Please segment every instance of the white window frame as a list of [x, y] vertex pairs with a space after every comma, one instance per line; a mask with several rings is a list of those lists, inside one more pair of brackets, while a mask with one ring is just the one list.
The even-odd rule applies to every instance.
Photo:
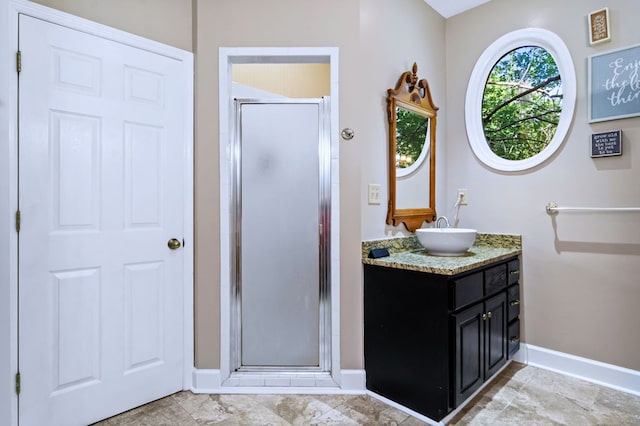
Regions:
[[[476, 63], [469, 80], [466, 96], [465, 107], [465, 120], [468, 139], [471, 147], [477, 158], [486, 165], [496, 170], [508, 172], [526, 170], [539, 165], [551, 157], [562, 144], [568, 133], [574, 114], [576, 98], [576, 80], [575, 69], [571, 56], [567, 47], [560, 37], [548, 30], [539, 28], [527, 28], [508, 33], [499, 38], [484, 51]], [[482, 100], [487, 79], [494, 66], [503, 56], [511, 51], [524, 46], [536, 46], [546, 49], [553, 57], [558, 67], [562, 81], [563, 98], [562, 103], [562, 109], [556, 131], [548, 146], [539, 153], [529, 158], [521, 160], [509, 160], [496, 155], [490, 148], [485, 137], [482, 121]]]

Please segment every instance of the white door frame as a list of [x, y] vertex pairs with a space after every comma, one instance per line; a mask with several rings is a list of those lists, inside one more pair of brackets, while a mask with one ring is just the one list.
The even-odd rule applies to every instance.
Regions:
[[330, 63], [330, 110], [331, 182], [331, 252], [330, 256], [331, 308], [331, 376], [337, 384], [341, 384], [340, 349], [340, 289], [339, 170], [339, 147], [338, 143], [339, 109], [339, 77], [339, 49], [335, 47], [260, 48], [256, 47], [238, 48], [229, 48], [221, 47], [219, 51], [219, 108], [220, 200], [220, 316], [221, 320], [220, 363], [220, 381], [212, 387], [220, 389], [220, 384], [230, 376], [231, 330], [231, 294], [232, 284], [231, 261], [231, 247], [232, 241], [230, 217], [231, 191], [231, 151], [233, 132], [231, 116], [233, 109], [231, 69], [233, 64], [248, 63]]
[[[0, 424], [14, 426], [18, 425], [18, 400], [15, 390], [14, 376], [18, 370], [18, 334], [17, 235], [15, 227], [15, 215], [18, 197], [17, 150], [17, 91], [16, 52], [18, 44], [18, 14], [25, 14], [103, 38], [172, 58], [183, 62], [189, 76], [193, 76], [193, 53], [150, 40], [24, 0], [0, 0], [0, 174], [0, 272], [0, 350]], [[194, 363], [193, 284], [193, 124], [193, 83], [193, 78], [186, 78], [183, 83], [185, 92], [192, 94], [186, 100], [182, 108], [186, 125], [184, 131], [185, 144], [184, 161], [185, 178], [184, 197], [185, 201], [184, 212], [185, 234], [184, 259], [184, 344], [183, 389], [192, 388], [192, 374]]]

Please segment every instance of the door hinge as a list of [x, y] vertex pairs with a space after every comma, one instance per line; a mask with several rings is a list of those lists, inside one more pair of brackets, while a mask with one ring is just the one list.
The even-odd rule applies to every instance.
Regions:
[[17, 395], [19, 395], [21, 391], [21, 376], [19, 372], [17, 372], [15, 378], [15, 390]]
[[16, 67], [17, 73], [20, 73], [21, 71], [22, 66], [21, 61], [21, 51], [18, 50], [16, 53]]
[[17, 210], [16, 213], [15, 218], [15, 222], [16, 232], [20, 232], [21, 226], [21, 214], [19, 210]]

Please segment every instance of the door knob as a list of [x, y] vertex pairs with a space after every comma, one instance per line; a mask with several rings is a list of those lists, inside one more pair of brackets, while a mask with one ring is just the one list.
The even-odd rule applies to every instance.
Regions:
[[171, 250], [175, 250], [181, 247], [181, 242], [177, 239], [173, 238], [168, 241], [168, 246]]

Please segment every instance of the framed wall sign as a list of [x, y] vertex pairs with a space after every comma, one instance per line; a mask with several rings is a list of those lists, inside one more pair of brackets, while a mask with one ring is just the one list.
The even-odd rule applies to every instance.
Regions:
[[588, 115], [589, 122], [595, 122], [640, 116], [640, 45], [628, 47], [590, 56], [588, 60], [588, 72], [589, 76], [588, 93]]
[[609, 15], [608, 8], [604, 8], [593, 12], [588, 15], [589, 40], [591, 45], [610, 40], [610, 34]]
[[613, 131], [592, 134], [591, 139], [591, 158], [599, 157], [616, 156], [622, 155], [622, 130], [617, 130]]

